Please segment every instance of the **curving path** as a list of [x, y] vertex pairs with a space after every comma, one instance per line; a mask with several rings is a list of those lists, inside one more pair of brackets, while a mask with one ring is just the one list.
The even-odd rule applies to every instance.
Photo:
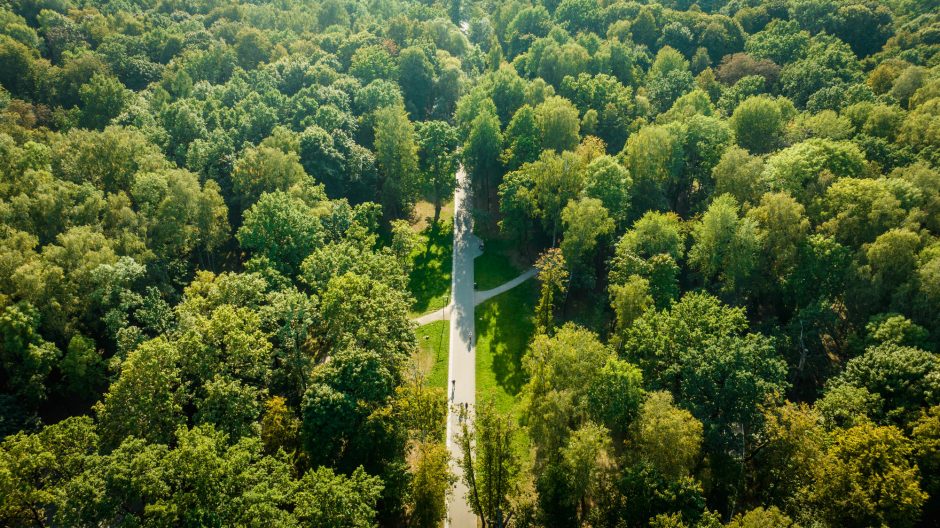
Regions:
[[450, 319], [451, 305], [448, 306], [413, 319], [411, 320], [419, 327], [438, 321], [448, 320]]
[[474, 304], [478, 305], [495, 296], [505, 292], [521, 284], [536, 275], [538, 270], [533, 267], [521, 274], [517, 277], [499, 286], [489, 290], [475, 292], [475, 297]]

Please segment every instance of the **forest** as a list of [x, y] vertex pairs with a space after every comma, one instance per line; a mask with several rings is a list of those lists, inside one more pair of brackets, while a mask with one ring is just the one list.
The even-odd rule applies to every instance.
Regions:
[[[940, 0], [0, 0], [0, 527], [442, 527], [447, 497], [458, 479], [471, 490], [466, 499], [483, 528], [743, 528], [940, 527]], [[452, 458], [445, 442], [448, 379], [419, 359], [435, 353], [438, 331], [412, 321], [447, 304], [456, 171], [469, 174], [475, 231], [487, 245], [476, 275], [486, 282], [535, 265], [536, 279], [477, 309], [479, 382], [473, 424], [462, 432], [468, 455]]]

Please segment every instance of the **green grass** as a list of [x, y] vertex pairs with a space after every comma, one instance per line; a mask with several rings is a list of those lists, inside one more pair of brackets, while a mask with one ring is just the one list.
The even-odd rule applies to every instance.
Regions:
[[498, 410], [518, 415], [517, 397], [526, 379], [522, 367], [522, 358], [534, 331], [534, 324], [531, 317], [537, 298], [537, 288], [533, 282], [529, 281], [513, 289], [489, 300], [477, 307], [475, 320], [477, 340], [476, 348], [477, 376], [477, 403], [486, 398], [493, 398]]
[[515, 247], [508, 241], [496, 239], [486, 241], [484, 253], [475, 260], [475, 279], [478, 290], [487, 290], [498, 286], [514, 278], [524, 271], [525, 267], [517, 265], [514, 251]]
[[413, 269], [409, 277], [409, 289], [415, 300], [411, 310], [411, 316], [414, 317], [443, 308], [449, 303], [451, 280], [453, 231], [451, 222], [447, 222], [435, 226], [431, 226], [422, 233], [426, 238], [426, 243], [417, 249], [413, 255]]
[[[477, 404], [491, 398], [498, 412], [512, 416], [517, 423], [521, 417], [522, 407], [519, 394], [526, 380], [522, 365], [522, 359], [535, 330], [532, 317], [538, 296], [538, 285], [530, 280], [477, 306], [475, 313], [476, 336]], [[498, 286], [516, 277], [525, 269], [514, 245], [506, 240], [486, 240], [485, 253], [475, 260], [475, 278], [478, 290], [487, 290]], [[518, 453], [529, 453], [530, 441], [524, 428], [520, 428], [514, 443]]]
[[449, 321], [437, 321], [417, 328], [415, 332], [418, 340], [418, 351], [416, 361], [417, 367], [425, 378], [425, 382], [427, 386], [446, 389], [448, 370], [449, 340]]

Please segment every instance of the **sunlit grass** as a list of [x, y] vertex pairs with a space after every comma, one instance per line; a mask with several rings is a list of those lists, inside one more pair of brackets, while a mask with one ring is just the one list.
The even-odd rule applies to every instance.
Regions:
[[524, 271], [526, 267], [516, 265], [512, 257], [514, 247], [509, 241], [495, 239], [486, 242], [484, 253], [475, 260], [475, 279], [478, 290], [487, 290], [498, 286], [514, 278]]
[[[426, 230], [431, 224], [433, 220], [433, 205], [430, 201], [424, 200], [420, 200], [415, 206], [412, 218], [412, 226], [415, 231], [420, 232]], [[443, 205], [440, 215], [439, 222], [448, 222], [452, 221], [454, 212], [453, 207], [453, 201], [449, 201]]]
[[[516, 423], [520, 422], [522, 407], [520, 393], [526, 379], [522, 366], [522, 359], [535, 330], [532, 315], [537, 299], [537, 285], [530, 280], [515, 288], [499, 295], [477, 306], [475, 319], [477, 340], [476, 352], [477, 386], [477, 405], [492, 399], [498, 412], [512, 416]], [[527, 453], [530, 443], [525, 428], [520, 428], [514, 444], [521, 455]]]
[[449, 321], [437, 321], [417, 328], [416, 333], [418, 341], [418, 351], [415, 363], [424, 378], [427, 386], [446, 389], [448, 369], [449, 341]]

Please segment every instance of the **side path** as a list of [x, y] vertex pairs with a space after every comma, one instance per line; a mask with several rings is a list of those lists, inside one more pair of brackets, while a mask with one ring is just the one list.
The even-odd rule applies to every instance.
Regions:
[[[497, 287], [483, 291], [475, 291], [474, 306], [479, 305], [493, 297], [516, 287], [537, 274], [537, 269], [531, 268], [518, 276]], [[434, 312], [430, 312], [412, 320], [419, 326], [423, 326], [430, 323], [443, 320], [450, 320], [451, 304]]]

